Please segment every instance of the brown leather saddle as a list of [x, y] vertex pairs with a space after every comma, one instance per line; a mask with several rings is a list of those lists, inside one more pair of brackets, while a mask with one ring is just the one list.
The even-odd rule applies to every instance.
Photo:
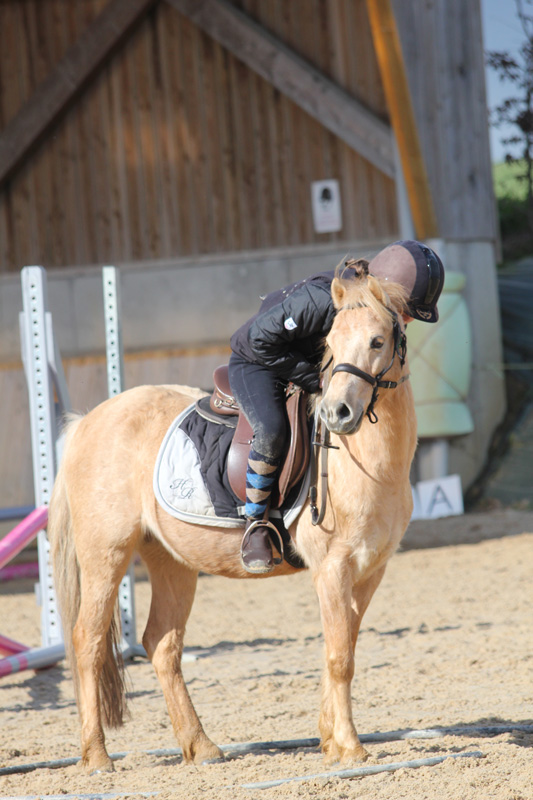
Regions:
[[[227, 461], [228, 480], [234, 494], [244, 503], [246, 498], [246, 470], [253, 434], [251, 426], [233, 398], [229, 382], [227, 364], [217, 367], [213, 375], [214, 389], [212, 394], [199, 400], [196, 405], [198, 413], [211, 421], [235, 427], [235, 431], [229, 451]], [[304, 475], [309, 463], [310, 451], [310, 434], [308, 426], [307, 405], [307, 393], [291, 384], [286, 391], [286, 406], [290, 429], [290, 435], [279, 475], [278, 484], [271, 497], [271, 508], [277, 509], [282, 506], [291, 488], [297, 484]]]

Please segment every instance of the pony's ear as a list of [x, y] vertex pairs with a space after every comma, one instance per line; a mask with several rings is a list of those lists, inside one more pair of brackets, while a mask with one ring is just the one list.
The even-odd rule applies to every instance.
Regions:
[[331, 293], [334, 306], [337, 310], [343, 306], [346, 293], [346, 288], [341, 280], [334, 278], [331, 285]]

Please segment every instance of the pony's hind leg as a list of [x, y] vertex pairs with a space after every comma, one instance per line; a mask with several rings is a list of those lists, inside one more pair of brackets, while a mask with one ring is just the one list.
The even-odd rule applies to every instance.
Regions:
[[[111, 771], [113, 766], [106, 749], [103, 726], [116, 727], [122, 724], [125, 707], [124, 667], [119, 649], [118, 627], [115, 623], [114, 616], [119, 585], [127, 569], [132, 554], [131, 550], [108, 553], [106, 558], [95, 559], [80, 560], [81, 603], [77, 620], [72, 633], [78, 683], [78, 701], [81, 723], [81, 744], [82, 766], [88, 771]], [[90, 529], [86, 535], [92, 536]]]
[[176, 738], [182, 749], [184, 761], [197, 763], [223, 758], [222, 752], [206, 735], [192, 703], [182, 674], [181, 665], [185, 628], [193, 602], [196, 588], [197, 573], [172, 558], [157, 541], [153, 540], [144, 544], [140, 552], [149, 570], [152, 590], [151, 608], [143, 638], [143, 644], [158, 676], [167, 705]]

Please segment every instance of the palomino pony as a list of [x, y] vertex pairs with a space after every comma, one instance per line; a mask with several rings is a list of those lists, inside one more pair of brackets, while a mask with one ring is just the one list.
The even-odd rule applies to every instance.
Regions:
[[[239, 554], [242, 531], [196, 526], [174, 519], [158, 505], [152, 487], [153, 468], [160, 444], [174, 418], [194, 400], [195, 390], [174, 386], [141, 386], [120, 394], [70, 422], [51, 503], [49, 527], [56, 585], [81, 721], [82, 764], [90, 771], [113, 769], [105, 745], [103, 726], [120, 726], [126, 705], [115, 610], [119, 585], [136, 550], [147, 566], [152, 584], [151, 608], [142, 641], [160, 682], [175, 733], [186, 761], [200, 762], [223, 757], [219, 748], [207, 737], [186, 689], [180, 665], [186, 623], [192, 606], [199, 571], [236, 578], [251, 578], [241, 567]], [[313, 525], [307, 505], [290, 530], [294, 547], [310, 570], [319, 599], [326, 653], [319, 726], [322, 748], [328, 761], [360, 761], [368, 757], [358, 738], [352, 715], [351, 684], [354, 672], [354, 650], [362, 617], [410, 520], [413, 505], [408, 473], [416, 445], [416, 426], [412, 392], [398, 339], [403, 337], [404, 296], [401, 287], [364, 275], [352, 280], [334, 279], [331, 293], [337, 312], [326, 343], [335, 366], [325, 396], [317, 398], [321, 417], [331, 433], [329, 480], [326, 511], [321, 524]], [[268, 577], [296, 571], [284, 561]], [[386, 380], [375, 397], [375, 377], [386, 373]]]

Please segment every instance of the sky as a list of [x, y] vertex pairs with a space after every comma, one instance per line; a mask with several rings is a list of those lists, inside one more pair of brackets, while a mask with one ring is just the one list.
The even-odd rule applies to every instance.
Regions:
[[[524, 34], [519, 20], [517, 16], [515, 0], [481, 0], [484, 43], [484, 50], [508, 51], [512, 55], [517, 55], [520, 45], [524, 40]], [[516, 90], [512, 83], [501, 82], [494, 70], [486, 69], [486, 80], [488, 107], [492, 108], [500, 103], [505, 99], [516, 95]], [[504, 159], [505, 151], [505, 146], [501, 144], [500, 139], [515, 132], [512, 126], [497, 128], [491, 126], [489, 130], [492, 162], [499, 163]], [[524, 2], [524, 8], [528, 13], [533, 13], [533, 5]]]

